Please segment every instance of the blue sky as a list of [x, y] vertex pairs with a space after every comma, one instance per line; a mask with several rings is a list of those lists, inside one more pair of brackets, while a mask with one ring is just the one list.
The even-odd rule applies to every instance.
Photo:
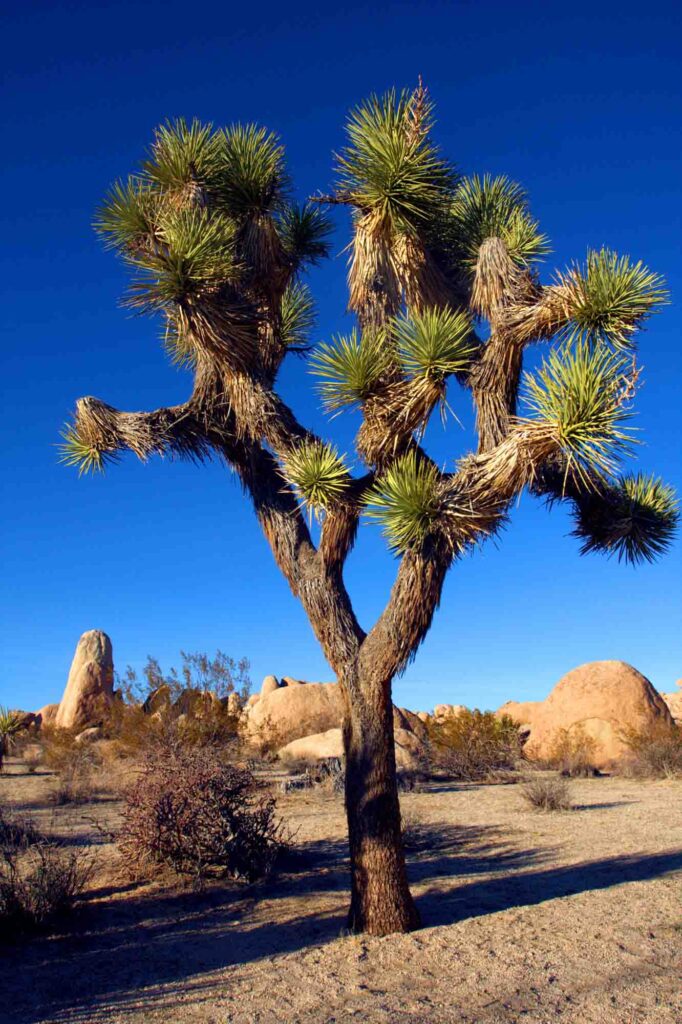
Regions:
[[[308, 3], [251, 5], [105, 2], [16, 3], [4, 16], [5, 113], [3, 176], [2, 320], [4, 364], [2, 675], [0, 702], [31, 709], [59, 698], [78, 636], [91, 627], [111, 634], [117, 666], [141, 665], [148, 652], [171, 665], [181, 650], [222, 650], [250, 659], [256, 684], [266, 672], [316, 679], [332, 678], [301, 611], [279, 575], [247, 502], [226, 470], [159, 461], [142, 466], [130, 456], [103, 477], [82, 479], [56, 462], [59, 431], [77, 397], [91, 393], [122, 409], [144, 409], [184, 400], [191, 382], [166, 362], [153, 321], [130, 317], [119, 305], [126, 274], [91, 232], [94, 208], [112, 180], [135, 169], [155, 125], [168, 117], [195, 116], [220, 124], [256, 120], [281, 133], [300, 196], [328, 187], [347, 109], [371, 91], [413, 84], [421, 72], [437, 104], [437, 139], [463, 172], [506, 173], [524, 184], [553, 249], [544, 274], [602, 244], [633, 255], [666, 275], [674, 299], [639, 338], [645, 385], [638, 399], [639, 467], [657, 471], [682, 491], [679, 408], [682, 373], [682, 263], [680, 237], [682, 15], [678, 4], [444, 2], [325, 5]], [[523, 498], [503, 536], [453, 567], [432, 632], [395, 690], [397, 702], [419, 709], [444, 701], [494, 708], [507, 698], [542, 698], [565, 671], [584, 661], [611, 657], [630, 661], [665, 691], [682, 675], [682, 544], [656, 565], [632, 569], [596, 556], [580, 558], [566, 512]], [[396, 567], [374, 527], [367, 526], [348, 565], [347, 579], [361, 622], [368, 627], [383, 607]], [[319, 340], [347, 326], [344, 249], [349, 225], [339, 214], [332, 259], [309, 276], [319, 302]], [[301, 418], [349, 448], [353, 419], [326, 423], [303, 362], [294, 359], [281, 376], [282, 390]], [[431, 450], [443, 462], [463, 454], [471, 440], [470, 398], [453, 387], [448, 400], [462, 422], [430, 429]]]

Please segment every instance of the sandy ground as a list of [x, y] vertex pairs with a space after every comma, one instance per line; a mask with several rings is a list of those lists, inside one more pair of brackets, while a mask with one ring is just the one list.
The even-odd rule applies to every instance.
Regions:
[[547, 1024], [679, 1024], [682, 1020], [682, 782], [643, 782], [606, 778], [573, 782], [576, 810], [547, 816], [526, 810], [518, 786], [436, 786], [403, 796], [403, 810], [410, 823], [409, 873], [425, 926], [414, 935], [372, 939], [344, 935], [347, 872], [342, 801], [325, 793], [297, 793], [281, 799], [281, 811], [297, 831], [296, 852], [278, 875], [265, 884], [243, 887], [226, 884], [198, 894], [159, 883], [138, 888], [115, 881], [113, 851], [91, 821], [114, 822], [118, 805], [109, 799], [82, 807], [51, 810], [45, 801], [51, 779], [24, 774], [16, 764], [0, 780], [0, 798], [80, 845], [96, 844], [99, 866], [89, 900], [63, 932], [2, 949], [0, 1020], [5, 1024], [154, 1024], [345, 1024], [351, 1022], [398, 1024]]

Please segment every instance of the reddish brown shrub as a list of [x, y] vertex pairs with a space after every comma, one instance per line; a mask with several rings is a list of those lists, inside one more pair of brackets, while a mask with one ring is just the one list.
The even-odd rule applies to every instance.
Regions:
[[212, 748], [184, 748], [178, 744], [170, 743], [151, 752], [144, 761], [140, 776], [126, 794], [123, 824], [117, 837], [118, 848], [130, 870], [136, 874], [145, 873], [153, 865], [163, 864], [183, 875], [190, 875], [199, 880], [213, 873], [251, 881], [268, 874], [284, 842], [284, 827], [275, 817], [275, 800], [263, 794], [249, 770], [224, 763]]
[[92, 860], [84, 851], [68, 849], [38, 832], [29, 822], [8, 816], [0, 810], [0, 941], [13, 940], [25, 933], [48, 928], [69, 912], [87, 884], [93, 868]]

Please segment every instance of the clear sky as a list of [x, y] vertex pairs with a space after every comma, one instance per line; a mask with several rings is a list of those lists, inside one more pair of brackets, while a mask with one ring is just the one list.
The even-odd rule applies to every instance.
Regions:
[[[155, 125], [168, 117], [197, 116], [216, 124], [256, 120], [281, 133], [300, 197], [328, 187], [347, 109], [370, 92], [414, 83], [421, 72], [437, 104], [437, 139], [463, 172], [505, 173], [526, 185], [534, 212], [554, 245], [545, 273], [604, 244], [641, 259], [666, 276], [674, 299], [639, 338], [645, 385], [639, 396], [640, 468], [658, 471], [682, 491], [679, 414], [682, 373], [681, 116], [682, 17], [679, 4], [482, 2], [238, 4], [24, 0], [4, 13], [3, 248], [3, 561], [1, 702], [29, 709], [59, 699], [77, 639], [89, 627], [111, 634], [117, 666], [140, 666], [149, 652], [169, 666], [184, 648], [249, 657], [255, 683], [267, 672], [320, 680], [332, 677], [300, 609], [280, 577], [250, 508], [228, 471], [159, 461], [142, 466], [131, 456], [99, 478], [83, 478], [57, 463], [58, 434], [77, 397], [91, 393], [122, 409], [144, 409], [185, 400], [191, 382], [166, 363], [154, 321], [132, 317], [118, 305], [127, 277], [115, 258], [102, 250], [91, 229], [94, 208], [112, 180], [135, 169]], [[565, 671], [584, 661], [615, 658], [631, 662], [665, 691], [682, 675], [682, 544], [658, 564], [632, 569], [596, 556], [580, 557], [566, 513], [524, 497], [502, 537], [456, 565], [448, 578], [440, 611], [422, 650], [395, 688], [397, 702], [419, 709], [444, 701], [493, 708], [505, 700], [542, 698]], [[396, 567], [375, 528], [367, 525], [347, 568], [347, 580], [363, 625], [370, 625], [385, 601]], [[341, 210], [331, 260], [309, 276], [319, 300], [318, 339], [344, 328], [347, 223]], [[300, 418], [349, 446], [354, 421], [324, 423], [304, 362], [293, 359], [282, 374], [282, 388]], [[460, 456], [470, 442], [471, 400], [454, 386], [448, 400], [463, 423], [430, 429], [431, 449], [442, 462]]]

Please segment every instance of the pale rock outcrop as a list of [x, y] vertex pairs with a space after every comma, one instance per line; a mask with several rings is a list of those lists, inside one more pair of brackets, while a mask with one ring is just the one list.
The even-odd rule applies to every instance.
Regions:
[[[426, 748], [427, 732], [423, 722], [412, 712], [394, 706], [393, 712], [396, 765], [399, 770], [411, 770], [416, 768], [422, 763]], [[285, 763], [301, 761], [313, 762], [335, 757], [343, 757], [343, 740], [339, 717], [339, 725], [324, 731], [292, 740], [279, 749], [278, 755]], [[336, 686], [338, 684], [306, 684], [306, 687], [318, 685]]]
[[534, 721], [545, 703], [541, 701], [532, 701], [524, 702], [508, 701], [495, 712], [495, 716], [499, 718], [505, 717], [509, 717], [523, 729], [527, 733], [531, 730]]
[[153, 714], [169, 709], [172, 703], [172, 694], [170, 686], [166, 683], [162, 683], [149, 693], [142, 706], [143, 711], [147, 714]]
[[307, 683], [301, 686], [282, 686], [265, 696], [261, 696], [257, 703], [252, 705], [246, 719], [246, 731], [249, 738], [258, 745], [276, 750], [298, 739], [340, 727], [343, 714], [343, 701], [339, 686], [335, 683]]
[[54, 724], [60, 705], [56, 703], [54, 704], [49, 704], [44, 706], [36, 712], [36, 724], [40, 726], [49, 726]]
[[271, 693], [278, 689], [280, 684], [277, 678], [273, 675], [266, 675], [263, 680], [260, 691], [260, 697], [266, 697]]
[[229, 715], [238, 715], [243, 711], [242, 700], [239, 694], [235, 692], [231, 692], [227, 697], [223, 699], [223, 703]]
[[259, 703], [260, 699], [260, 694], [252, 694], [247, 701], [247, 708], [252, 708]]
[[278, 751], [278, 756], [283, 762], [288, 763], [301, 761], [306, 762], [314, 762], [330, 758], [343, 756], [343, 748], [342, 731], [340, 727], [328, 730], [324, 732], [302, 737], [287, 744]]
[[597, 768], [607, 767], [628, 752], [622, 735], [629, 730], [642, 731], [661, 723], [668, 724], [672, 722], [671, 714], [665, 702], [646, 677], [629, 664], [619, 661], [600, 661], [582, 665], [566, 674], [555, 687], [545, 701], [515, 705], [511, 702], [499, 709], [499, 713], [509, 714], [517, 721], [530, 727], [530, 735], [525, 748], [526, 755], [539, 760], [549, 757], [562, 730], [572, 731], [580, 727], [594, 742], [593, 762]]
[[71, 667], [65, 691], [53, 723], [58, 727], [71, 728], [80, 726], [84, 727], [99, 722], [113, 699], [113, 658], [111, 640], [102, 630], [91, 630], [84, 633], [79, 640]]
[[450, 718], [456, 717], [464, 711], [468, 709], [462, 705], [440, 704], [435, 706], [433, 717], [438, 720], [442, 720]]
[[293, 677], [284, 676], [282, 677], [281, 686], [298, 686], [303, 685], [305, 681], [297, 679]]
[[[676, 692], [666, 693], [662, 693], [661, 696], [668, 708], [673, 719], [677, 722], [682, 725], [682, 689]], [[682, 681], [678, 681], [678, 686], [682, 686]]]

